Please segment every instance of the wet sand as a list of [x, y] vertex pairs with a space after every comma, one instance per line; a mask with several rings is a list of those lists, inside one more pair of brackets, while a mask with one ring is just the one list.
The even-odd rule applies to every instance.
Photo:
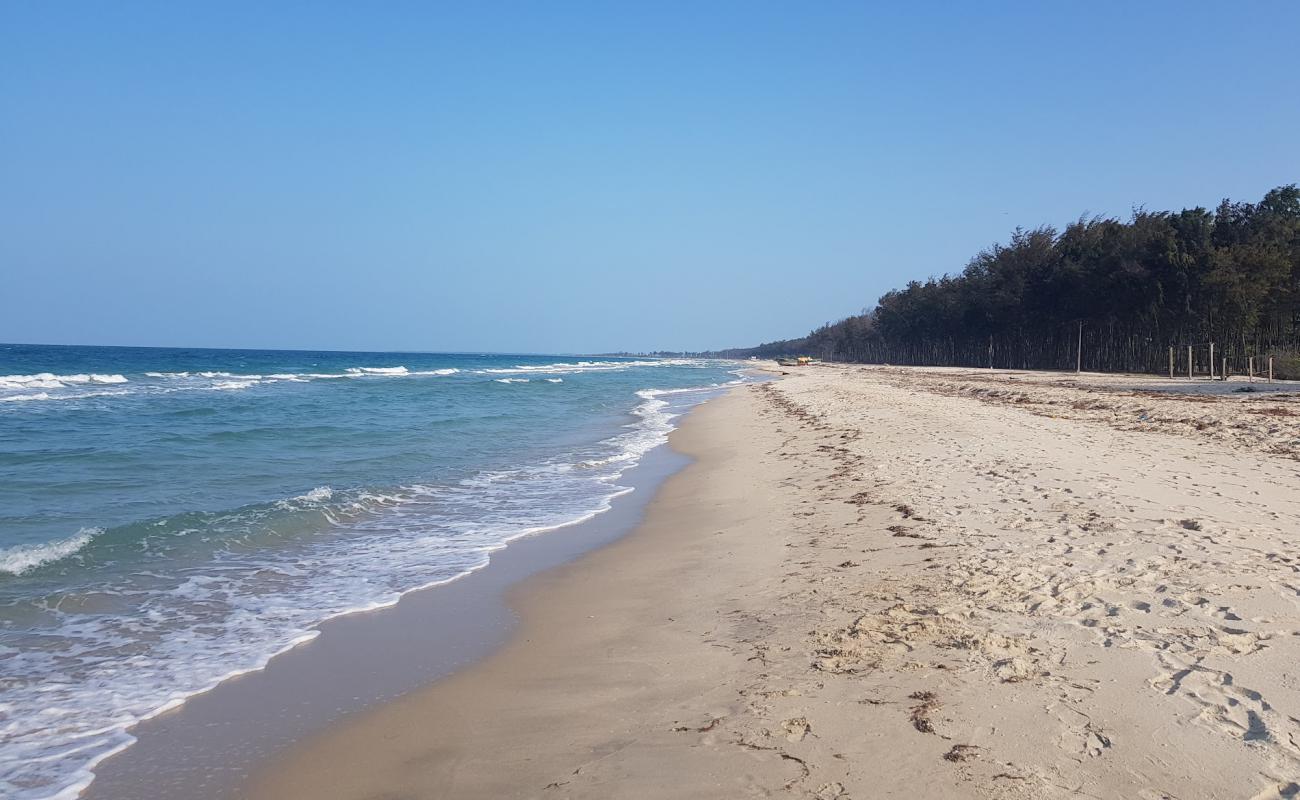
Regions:
[[637, 490], [613, 499], [610, 511], [577, 525], [518, 540], [492, 555], [489, 566], [441, 586], [411, 592], [390, 608], [342, 616], [322, 624], [320, 636], [271, 660], [265, 669], [236, 677], [132, 729], [139, 741], [96, 767], [96, 778], [82, 795], [83, 800], [132, 800], [160, 796], [176, 800], [216, 800], [238, 795], [249, 773], [287, 746], [361, 710], [410, 692], [486, 656], [506, 642], [514, 629], [515, 615], [505, 602], [505, 591], [517, 582], [620, 538], [636, 527], [650, 498], [665, 478], [683, 467], [687, 459], [667, 447], [649, 453], [621, 482]]
[[691, 413], [672, 443], [696, 462], [666, 481], [634, 534], [518, 585], [507, 597], [521, 624], [507, 645], [480, 663], [305, 739], [243, 784], [238, 796], [258, 799], [744, 797], [1292, 797], [1300, 789], [1300, 431], [1297, 397], [1168, 397], [1126, 384], [1009, 373], [822, 367], [805, 369], [776, 384], [742, 388]]

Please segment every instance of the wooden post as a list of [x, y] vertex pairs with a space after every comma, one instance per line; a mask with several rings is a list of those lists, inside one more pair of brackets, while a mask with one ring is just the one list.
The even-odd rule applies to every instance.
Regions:
[[993, 369], [993, 358], [994, 352], [993, 337], [994, 336], [990, 335], [989, 342], [989, 368], [991, 372]]
[[1248, 381], [1253, 384], [1254, 374], [1254, 356], [1248, 358]]
[[1268, 360], [1268, 382], [1272, 384], [1274, 379], [1273, 376], [1273, 357], [1269, 355]]
[[1193, 348], [1190, 344], [1187, 349], [1188, 349], [1188, 376], [1189, 380], [1193, 380]]
[[1215, 363], [1214, 360], [1214, 344], [1212, 341], [1209, 345], [1209, 367], [1210, 379], [1214, 381], [1215, 375], [1213, 368]]
[[1225, 383], [1228, 379], [1228, 372], [1227, 359], [1223, 357], [1222, 362], [1221, 378]]
[[1076, 373], [1081, 374], [1081, 359], [1082, 337], [1082, 321], [1079, 321], [1078, 326], [1078, 340], [1076, 360]]
[[1175, 367], [1174, 358], [1174, 348], [1171, 346], [1169, 349], [1169, 372], [1171, 381], [1175, 377], [1174, 374]]

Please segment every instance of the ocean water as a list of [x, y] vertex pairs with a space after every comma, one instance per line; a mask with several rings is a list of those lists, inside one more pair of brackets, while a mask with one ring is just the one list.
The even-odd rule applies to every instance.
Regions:
[[562, 528], [601, 512], [626, 488], [619, 479], [643, 454], [665, 442], [677, 415], [741, 379], [734, 362], [540, 356], [207, 350], [0, 345], [0, 796], [17, 800], [72, 797], [92, 779], [94, 764], [131, 743], [128, 727], [238, 673], [260, 668], [276, 653], [315, 636], [315, 625], [332, 616], [392, 604], [406, 591], [446, 582], [485, 565], [491, 552], [520, 536]]

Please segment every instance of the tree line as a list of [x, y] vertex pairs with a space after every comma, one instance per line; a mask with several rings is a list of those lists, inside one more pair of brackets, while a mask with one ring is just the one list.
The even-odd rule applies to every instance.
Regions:
[[959, 274], [912, 282], [881, 297], [874, 308], [814, 330], [804, 337], [720, 353], [730, 357], [802, 355], [849, 362], [1039, 369], [1074, 369], [1081, 350], [1083, 370], [1161, 372], [1168, 370], [1169, 348], [1175, 346], [1182, 373], [1186, 371], [1186, 345], [1216, 342], [1216, 359], [1227, 357], [1234, 371], [1250, 356], [1276, 355], [1280, 371], [1300, 372], [1300, 216], [1300, 190], [1293, 184], [1271, 190], [1256, 204], [1225, 200], [1212, 212], [1200, 207], [1174, 212], [1135, 210], [1128, 220], [1085, 216], [1058, 232], [1055, 228], [1015, 229], [1008, 242], [980, 251]]

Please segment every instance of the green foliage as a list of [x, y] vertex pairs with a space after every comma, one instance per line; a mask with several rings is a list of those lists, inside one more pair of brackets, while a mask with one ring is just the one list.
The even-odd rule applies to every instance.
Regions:
[[1300, 351], [1300, 190], [1294, 184], [1273, 189], [1258, 204], [1223, 202], [1212, 212], [1200, 207], [1176, 212], [1134, 211], [1130, 219], [1082, 218], [1058, 232], [1052, 228], [1016, 229], [1006, 245], [997, 244], [977, 254], [959, 275], [947, 275], [886, 293], [871, 310], [812, 331], [808, 336], [724, 353], [739, 357], [805, 353], [829, 360], [882, 363], [1031, 368], [1073, 368], [1081, 333], [1085, 369], [1159, 372], [1167, 369], [1168, 347], [1214, 341], [1225, 358]]

